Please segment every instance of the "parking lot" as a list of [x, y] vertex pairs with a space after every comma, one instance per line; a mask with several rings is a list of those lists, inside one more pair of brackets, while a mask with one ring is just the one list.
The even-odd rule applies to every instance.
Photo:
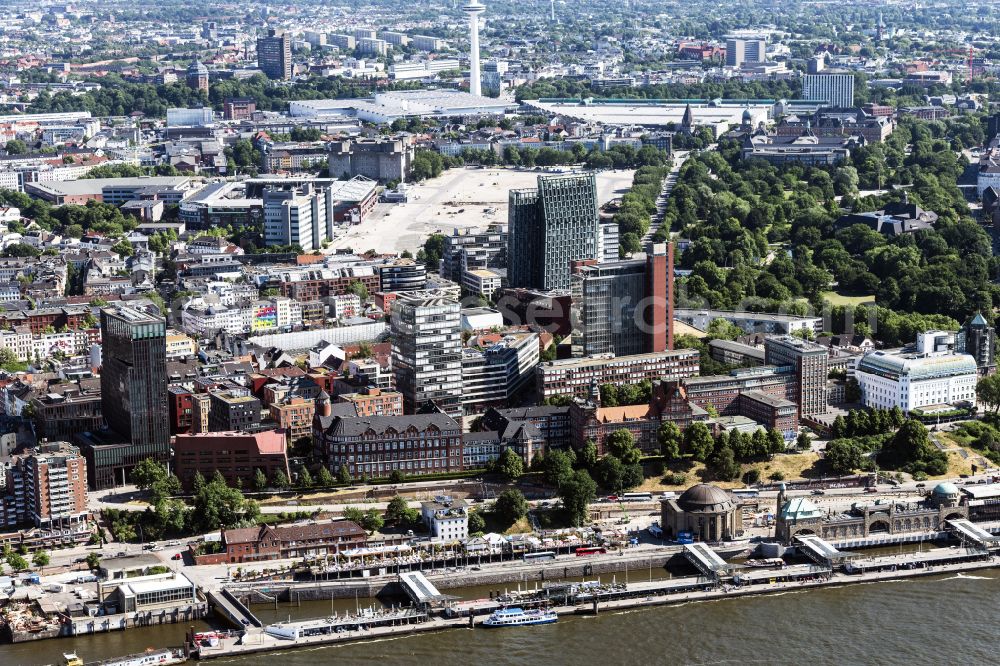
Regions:
[[[379, 252], [397, 253], [407, 249], [415, 253], [429, 235], [436, 233], [451, 234], [454, 228], [484, 227], [491, 223], [507, 221], [509, 190], [535, 187], [538, 175], [554, 175], [548, 172], [524, 169], [482, 168], [466, 167], [447, 171], [438, 178], [409, 187], [409, 201], [404, 204], [379, 203], [362, 224], [354, 226], [333, 241], [329, 251], [346, 248], [361, 252], [373, 249]], [[631, 186], [633, 170], [603, 171], [596, 175], [599, 204], [620, 197]]]

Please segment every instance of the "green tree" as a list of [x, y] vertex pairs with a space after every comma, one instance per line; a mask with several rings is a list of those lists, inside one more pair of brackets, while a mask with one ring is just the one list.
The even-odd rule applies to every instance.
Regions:
[[361, 281], [355, 280], [350, 283], [348, 287], [348, 291], [357, 296], [364, 304], [369, 298], [369, 290]]
[[492, 507], [492, 512], [503, 525], [511, 525], [527, 515], [529, 508], [528, 504], [524, 496], [519, 490], [513, 489], [506, 489], [499, 494]]
[[29, 152], [27, 144], [23, 141], [16, 139], [6, 141], [5, 150], [9, 155], [23, 155]]
[[16, 553], [11, 553], [6, 557], [6, 561], [13, 571], [19, 572], [28, 568], [28, 561], [22, 556]]
[[683, 436], [681, 431], [675, 422], [669, 421], [663, 421], [658, 430], [657, 436], [661, 454], [666, 461], [671, 461], [679, 458], [681, 454], [681, 444], [683, 440]]
[[110, 249], [122, 257], [130, 257], [134, 255], [134, 249], [129, 242], [125, 240], [121, 240]]
[[337, 479], [339, 483], [344, 484], [350, 484], [353, 479], [350, 472], [348, 467], [346, 464], [342, 464], [338, 470]]
[[46, 567], [50, 562], [50, 558], [49, 554], [43, 551], [39, 550], [33, 554], [32, 563], [36, 568]]
[[324, 465], [319, 468], [316, 480], [316, 485], [320, 487], [327, 487], [331, 486], [335, 483], [335, 479], [327, 467]]
[[850, 474], [855, 470], [863, 468], [864, 462], [864, 452], [856, 443], [848, 439], [840, 439], [829, 442], [825, 448], [824, 459], [834, 473], [840, 475]]
[[192, 516], [198, 528], [205, 531], [231, 527], [242, 521], [247, 508], [247, 503], [241, 491], [235, 488], [229, 487], [220, 472], [216, 471], [211, 481], [207, 483], [198, 491], [194, 493]]
[[360, 524], [364, 521], [364, 511], [358, 507], [348, 506], [343, 511], [343, 519]]
[[579, 461], [585, 469], [593, 469], [598, 461], [598, 451], [597, 444], [591, 439], [587, 439], [580, 453]]
[[90, 570], [96, 570], [99, 568], [101, 559], [99, 554], [96, 552], [92, 552], [87, 555], [85, 560], [87, 565]]
[[696, 422], [689, 425], [684, 432], [684, 446], [686, 453], [692, 456], [695, 460], [704, 462], [708, 459], [714, 447], [714, 441], [708, 428], [703, 422]]
[[267, 479], [265, 474], [262, 469], [258, 468], [255, 471], [252, 486], [257, 491], [264, 491], [267, 487]]
[[311, 474], [307, 468], [303, 466], [299, 470], [297, 484], [300, 489], [308, 489], [315, 485]]
[[26, 370], [28, 366], [27, 362], [20, 361], [13, 350], [7, 347], [0, 348], [0, 368], [8, 372], [22, 372]]
[[150, 490], [151, 494], [151, 499], [154, 504], [172, 496], [180, 494], [182, 490], [182, 486], [180, 481], [174, 474], [170, 474], [163, 478], [159, 479], [154, 482]]
[[642, 465], [637, 464], [623, 466], [623, 473], [621, 485], [623, 491], [638, 487], [644, 482], [645, 478]]
[[630, 431], [623, 429], [619, 429], [612, 433], [607, 440], [607, 450], [624, 464], [629, 465], [638, 463], [641, 458], [641, 451], [636, 447], [634, 437]]
[[811, 439], [806, 432], [801, 432], [798, 436], [796, 440], [796, 447], [801, 451], [806, 451], [811, 449]]
[[741, 470], [740, 466], [736, 461], [732, 449], [727, 446], [720, 446], [713, 451], [709, 460], [706, 465], [711, 475], [716, 479], [720, 481], [731, 481], [739, 478]]
[[406, 480], [406, 475], [401, 471], [403, 470], [395, 469], [389, 475], [388, 479], [391, 483], [396, 484], [402, 483]]
[[744, 334], [742, 329], [726, 320], [721, 318], [717, 318], [710, 323], [706, 330], [709, 338], [716, 339], [727, 340], [731, 341]]
[[486, 522], [483, 516], [477, 511], [473, 511], [469, 513], [468, 520], [468, 527], [470, 534], [480, 534], [486, 531]]
[[784, 452], [786, 447], [784, 439], [781, 433], [777, 430], [772, 428], [768, 430], [766, 437], [767, 437], [767, 447], [770, 454], [775, 454]]
[[403, 497], [396, 495], [389, 501], [385, 514], [385, 522], [395, 525], [403, 523], [407, 520], [409, 513], [409, 507], [407, 502]]
[[362, 517], [360, 524], [364, 529], [370, 533], [378, 532], [384, 525], [384, 521], [382, 516], [378, 509], [372, 508], [366, 511]]
[[568, 514], [571, 524], [579, 527], [589, 521], [589, 504], [595, 500], [597, 485], [585, 470], [576, 470], [573, 475], [558, 491], [563, 505]]
[[559, 450], [553, 450], [546, 453], [543, 459], [543, 476], [545, 483], [553, 487], [557, 488], [572, 475], [573, 471], [572, 458], [566, 453]]
[[523, 462], [520, 456], [510, 448], [506, 448], [497, 460], [496, 469], [498, 473], [509, 481], [515, 481], [521, 477], [524, 473], [524, 467]]
[[979, 401], [996, 412], [1000, 411], [1000, 374], [993, 374], [982, 377], [978, 381], [976, 387], [976, 395]]
[[167, 477], [167, 471], [165, 466], [151, 458], [144, 458], [132, 469], [131, 480], [140, 490], [147, 490], [153, 487], [153, 485], [160, 481], [164, 481]]
[[594, 477], [601, 486], [613, 492], [619, 492], [624, 490], [623, 482], [625, 471], [625, 467], [619, 459], [613, 455], [606, 455], [599, 461], [594, 470]]
[[286, 473], [282, 469], [277, 469], [272, 476], [271, 486], [278, 490], [287, 490], [290, 486], [290, 481]]

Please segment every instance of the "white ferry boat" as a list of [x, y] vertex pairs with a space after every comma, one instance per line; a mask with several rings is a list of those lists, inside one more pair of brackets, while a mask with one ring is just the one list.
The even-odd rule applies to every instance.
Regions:
[[499, 627], [533, 625], [554, 623], [558, 620], [558, 616], [555, 612], [546, 610], [536, 610], [526, 611], [520, 608], [507, 608], [493, 612], [483, 623], [484, 627]]

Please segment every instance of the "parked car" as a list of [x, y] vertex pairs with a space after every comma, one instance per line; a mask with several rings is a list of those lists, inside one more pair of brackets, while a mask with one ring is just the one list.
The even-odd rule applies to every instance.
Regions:
[[173, 560], [181, 560], [183, 556], [182, 555], [181, 553], [176, 553], [170, 558]]

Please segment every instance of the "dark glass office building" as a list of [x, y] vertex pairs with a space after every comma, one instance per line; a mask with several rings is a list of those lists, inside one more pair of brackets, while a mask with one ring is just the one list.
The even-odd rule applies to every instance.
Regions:
[[101, 433], [84, 444], [93, 488], [107, 488], [127, 480], [133, 466], [147, 457], [166, 462], [169, 454], [169, 422], [166, 366], [165, 319], [131, 307], [118, 306], [103, 309], [101, 315], [102, 347], [101, 387], [102, 391], [102, 411], [110, 433]]
[[509, 196], [508, 278], [510, 286], [546, 290], [571, 288], [571, 261], [598, 259], [598, 240], [600, 235], [595, 177], [592, 173], [551, 176], [538, 176], [538, 189], [512, 190]]

